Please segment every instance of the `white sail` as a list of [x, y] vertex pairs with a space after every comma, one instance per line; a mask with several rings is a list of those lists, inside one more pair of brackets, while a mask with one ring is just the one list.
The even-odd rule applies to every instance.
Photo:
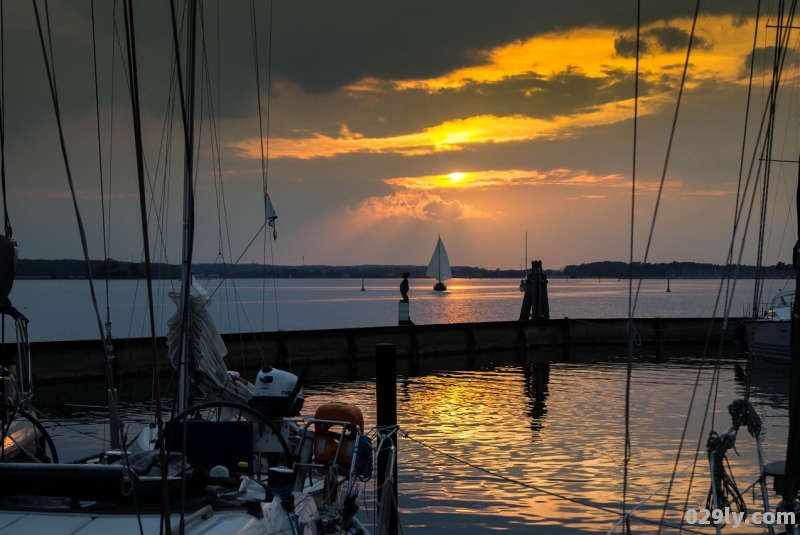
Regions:
[[436, 247], [426, 272], [426, 276], [442, 281], [452, 278], [453, 276], [446, 250], [440, 237], [439, 238]]

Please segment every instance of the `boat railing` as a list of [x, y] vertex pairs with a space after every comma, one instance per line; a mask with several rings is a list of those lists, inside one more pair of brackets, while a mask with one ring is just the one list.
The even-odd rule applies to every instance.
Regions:
[[742, 305], [742, 318], [767, 318], [773, 309], [779, 307], [781, 308], [786, 307], [793, 309], [794, 305], [794, 299], [792, 299], [787, 302], [778, 304], [777, 307], [774, 300], [759, 303], [756, 308], [757, 314], [753, 314], [753, 309], [750, 303]]
[[[312, 424], [328, 424], [336, 426], [342, 425], [342, 429], [338, 436], [336, 449], [333, 462], [329, 463], [298, 462], [297, 464], [303, 467], [325, 469], [338, 464], [341, 448], [345, 441], [348, 429], [348, 427], [355, 427], [356, 431], [355, 438], [356, 445], [362, 434], [359, 426], [355, 425], [352, 422], [337, 420], [315, 419], [303, 420], [302, 430], [300, 433], [300, 441], [296, 448], [296, 452], [302, 451], [303, 445], [308, 435], [307, 431]], [[334, 438], [336, 438], [336, 433], [327, 432]], [[354, 462], [356, 455], [355, 448], [352, 456]], [[353, 462], [350, 464], [352, 469]], [[315, 435], [312, 432], [311, 436]]]
[[[325, 462], [314, 462], [301, 460], [295, 463], [299, 467], [309, 471], [306, 477], [311, 477], [310, 469], [315, 469], [324, 474], [326, 478], [332, 477], [339, 482], [343, 482], [345, 478], [339, 476], [338, 469], [342, 468], [346, 470], [347, 487], [344, 496], [348, 496], [352, 494], [356, 485], [358, 476], [356, 468], [358, 461], [359, 450], [358, 446], [362, 439], [363, 434], [360, 426], [350, 421], [322, 419], [315, 418], [302, 421], [303, 425], [299, 434], [301, 438], [295, 450], [297, 454], [303, 451], [305, 440], [313, 440], [312, 448], [316, 450], [316, 425], [314, 432], [309, 432], [312, 424], [326, 424], [332, 426], [341, 426], [341, 432], [331, 432], [329, 428], [325, 433], [331, 438], [336, 439], [337, 443], [335, 451], [331, 461]], [[342, 447], [348, 448], [352, 447], [352, 452], [346, 452], [344, 459], [349, 458], [349, 465], [344, 467], [340, 461], [342, 458]], [[312, 456], [316, 457], [319, 452], [314, 450]]]

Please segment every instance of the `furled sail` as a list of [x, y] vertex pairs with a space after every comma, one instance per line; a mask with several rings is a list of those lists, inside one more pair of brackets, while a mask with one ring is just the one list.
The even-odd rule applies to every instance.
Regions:
[[[207, 401], [224, 400], [245, 403], [252, 398], [254, 389], [252, 384], [239, 378], [238, 374], [228, 371], [223, 359], [227, 354], [227, 350], [208, 309], [211, 299], [203, 287], [192, 276], [192, 284], [190, 294], [190, 353], [191, 357], [189, 367], [199, 389], [205, 394]], [[176, 368], [180, 360], [179, 350], [180, 328], [180, 309], [168, 321], [169, 330], [167, 336], [168, 356]], [[180, 292], [172, 292], [168, 294], [179, 308]], [[197, 380], [198, 374], [202, 378]]]
[[426, 276], [442, 281], [447, 280], [453, 277], [447, 253], [440, 236], [426, 272]]

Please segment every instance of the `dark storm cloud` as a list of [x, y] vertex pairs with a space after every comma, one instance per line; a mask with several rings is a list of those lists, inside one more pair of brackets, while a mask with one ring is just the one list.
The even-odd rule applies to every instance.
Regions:
[[[287, 78], [310, 93], [331, 91], [366, 77], [382, 79], [418, 79], [438, 76], [457, 68], [473, 65], [481, 61], [474, 51], [484, 50], [543, 33], [586, 26], [609, 27], [625, 32], [636, 25], [636, 7], [634, 2], [598, 2], [594, 0], [574, 0], [560, 3], [524, 0], [512, 0], [490, 3], [480, 0], [453, 0], [389, 2], [367, 0], [344, 2], [319, 2], [309, 1], [276, 2], [274, 12], [274, 72]], [[688, 0], [648, 2], [642, 11], [642, 25], [677, 17], [691, 17], [696, 3]], [[743, 0], [728, 2], [717, 0], [703, 4], [701, 14], [727, 14], [736, 19], [754, 15], [754, 7]], [[671, 35], [661, 36], [667, 46], [672, 46]]]
[[[574, 68], [549, 77], [529, 76], [513, 77], [498, 83], [473, 83], [458, 89], [442, 89], [434, 93], [419, 89], [415, 89], [392, 93], [385, 101], [380, 103], [382, 122], [369, 121], [375, 115], [367, 115], [365, 124], [349, 123], [351, 130], [374, 136], [398, 135], [410, 131], [417, 131], [454, 118], [464, 118], [476, 115], [488, 114], [498, 116], [522, 115], [542, 119], [551, 119], [557, 116], [568, 115], [604, 104], [629, 99], [633, 89], [633, 74], [620, 70], [607, 72], [605, 77], [591, 77]], [[650, 93], [650, 85], [640, 81], [640, 95], [645, 96]], [[425, 114], [409, 114], [408, 109], [426, 109]]]
[[[673, 52], [684, 49], [688, 46], [689, 38], [689, 32], [679, 28], [665, 25], [665, 26], [648, 30], [645, 34], [646, 37], [652, 37], [662, 51], [667, 52]], [[695, 50], [707, 50], [711, 48], [711, 44], [706, 39], [701, 36], [695, 34], [692, 45]]]
[[[635, 23], [635, 3], [600, 3], [593, 0], [574, 0], [563, 3], [523, 0], [510, 0], [488, 4], [480, 0], [452, 0], [392, 2], [365, 0], [341, 2], [275, 1], [273, 9], [273, 33], [270, 37], [270, 3], [258, 1], [254, 12], [262, 99], [267, 94], [267, 81], [272, 77], [272, 98], [282, 98], [274, 81], [284, 78], [309, 93], [330, 92], [366, 77], [389, 80], [426, 78], [442, 75], [455, 69], [485, 62], [482, 51], [547, 32], [587, 26], [614, 28], [629, 35]], [[203, 3], [202, 43], [207, 53], [203, 68], [208, 67], [202, 88], [205, 104], [212, 98], [221, 117], [244, 117], [256, 113], [256, 73], [250, 8], [248, 2], [207, 2]], [[92, 112], [94, 84], [90, 3], [49, 2], [62, 113], [82, 115]], [[14, 2], [6, 8], [6, 95], [28, 120], [52, 112], [47, 93], [44, 65], [31, 4]], [[163, 117], [169, 101], [172, 72], [172, 41], [169, 5], [163, 2], [138, 2], [134, 4], [141, 103], [155, 117]], [[110, 103], [113, 75], [115, 104], [129, 106], [125, 72], [124, 22], [120, 5], [101, 2], [95, 4], [99, 90], [101, 102]], [[642, 12], [643, 25], [678, 16], [692, 16], [694, 0], [649, 2]], [[728, 2], [717, 0], [703, 4], [703, 14], [728, 14], [735, 19], [753, 15], [753, 8], [743, 0]], [[664, 46], [672, 46], [678, 35], [651, 35]], [[630, 53], [628, 38], [620, 38], [616, 51], [623, 56]], [[178, 5], [178, 15], [183, 18], [183, 3]]]
[[[689, 41], [689, 33], [684, 29], [666, 25], [662, 27], [653, 28], [645, 32], [639, 42], [639, 52], [641, 57], [650, 53], [663, 52], [671, 53], [685, 49]], [[614, 41], [615, 51], [618, 56], [626, 58], [636, 58], [636, 38], [629, 35], [621, 35]], [[700, 35], [695, 34], [692, 46], [694, 50], [710, 50], [713, 44]]]
[[[637, 49], [636, 44], [636, 39], [625, 35], [622, 35], [615, 39], [614, 45], [616, 54], [621, 57], [630, 59], [631, 58], [635, 58]], [[640, 39], [639, 42], [639, 54], [642, 55], [649, 53], [649, 46], [647, 42]]]
[[761, 74], [772, 71], [774, 67], [775, 55], [776, 49], [773, 45], [768, 47], [756, 48], [755, 51], [747, 55], [743, 63], [741, 76], [745, 77], [749, 76], [751, 65], [752, 64], [754, 74]]

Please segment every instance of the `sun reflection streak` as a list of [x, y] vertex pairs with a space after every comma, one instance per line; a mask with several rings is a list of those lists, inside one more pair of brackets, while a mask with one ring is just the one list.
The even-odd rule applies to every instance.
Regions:
[[[528, 529], [549, 526], [606, 533], [619, 516], [547, 495], [532, 487], [616, 510], [621, 504], [624, 390], [625, 366], [614, 361], [595, 360], [591, 351], [582, 358], [576, 355], [567, 363], [556, 363], [560, 356], [529, 356], [525, 365], [495, 366], [496, 354], [465, 359], [478, 370], [431, 373], [403, 378], [398, 383], [399, 426], [418, 442], [400, 440], [401, 512], [414, 522], [434, 512], [446, 522], [461, 522], [499, 529]], [[644, 357], [637, 358], [632, 391], [632, 431], [634, 439], [629, 486], [629, 507], [646, 498], [669, 478], [686, 411], [675, 399], [686, 399], [693, 387], [696, 371], [683, 360], [659, 365]], [[758, 466], [754, 444], [747, 444], [740, 452], [743, 456], [730, 459], [737, 474]], [[690, 496], [689, 506], [705, 503], [708, 484], [702, 464]], [[646, 503], [637, 513], [644, 518], [659, 520], [663, 496]], [[666, 520], [676, 522], [681, 517], [682, 498], [670, 506]], [[685, 496], [689, 473], [677, 480], [673, 492]], [[736, 395], [732, 378], [723, 381], [723, 396]], [[462, 357], [429, 364], [441, 367], [464, 361]], [[699, 430], [702, 413], [691, 417], [690, 429]], [[701, 376], [701, 388], [708, 388], [712, 371]], [[637, 531], [650, 532], [651, 526], [634, 521]], [[431, 450], [428, 445], [454, 456], [454, 460]], [[356, 402], [371, 394], [362, 393], [351, 397]], [[313, 395], [307, 395], [307, 404], [314, 405]]]

